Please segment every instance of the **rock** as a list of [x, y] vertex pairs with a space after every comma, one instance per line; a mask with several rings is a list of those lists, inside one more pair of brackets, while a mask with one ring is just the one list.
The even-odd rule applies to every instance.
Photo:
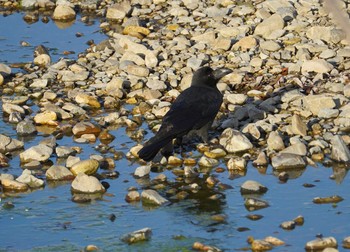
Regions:
[[147, 28], [139, 26], [129, 25], [130, 26], [126, 26], [123, 31], [123, 34], [128, 35], [142, 39], [150, 34], [150, 30]]
[[66, 5], [57, 5], [52, 15], [52, 19], [62, 21], [70, 21], [75, 19], [76, 15], [75, 11], [70, 6]]
[[37, 131], [35, 126], [32, 121], [28, 120], [23, 120], [18, 123], [16, 127], [16, 131], [19, 136], [26, 136], [35, 134]]
[[150, 228], [144, 228], [127, 234], [122, 237], [121, 240], [126, 243], [131, 244], [143, 241], [146, 241], [150, 239], [152, 234], [152, 232]]
[[14, 112], [18, 112], [21, 116], [24, 116], [25, 114], [25, 110], [20, 106], [15, 104], [7, 103], [3, 103], [2, 105], [2, 109], [4, 113], [9, 115]]
[[227, 169], [230, 170], [237, 170], [242, 171], [246, 170], [247, 163], [246, 159], [245, 159], [241, 157], [236, 157], [238, 158], [230, 158], [228, 162], [227, 163]]
[[44, 186], [44, 181], [33, 176], [31, 171], [26, 169], [22, 172], [22, 174], [15, 180], [21, 183], [27, 184], [29, 187], [34, 189], [36, 188], [40, 188]]
[[130, 191], [129, 191], [126, 196], [125, 198], [126, 202], [135, 202], [140, 201], [140, 193], [134, 190]]
[[322, 40], [326, 42], [327, 43], [331, 42], [332, 43], [338, 43], [343, 39], [345, 38], [345, 33], [339, 29], [336, 29], [330, 26], [311, 26], [306, 33], [306, 35], [309, 39], [316, 40]]
[[251, 211], [260, 209], [268, 207], [270, 205], [265, 201], [260, 199], [252, 198], [246, 198], [244, 204], [247, 210]]
[[80, 122], [73, 126], [73, 128], [72, 131], [75, 136], [79, 137], [84, 134], [93, 134], [97, 136], [101, 131], [100, 127], [97, 126], [90, 122]]
[[343, 248], [349, 249], [350, 247], [350, 236], [348, 236], [344, 238], [342, 244]]
[[251, 180], [247, 180], [241, 185], [241, 189], [240, 190], [241, 194], [257, 194], [264, 193], [269, 189], [258, 182]]
[[80, 104], [86, 104], [91, 107], [94, 108], [100, 108], [101, 106], [99, 102], [95, 97], [85, 93], [78, 93], [75, 98], [75, 101]]
[[88, 176], [88, 175], [83, 173], [79, 173], [73, 181], [71, 187], [71, 191], [74, 193], [84, 193], [89, 194], [104, 193], [106, 190], [97, 178], [92, 176]]
[[134, 176], [138, 178], [145, 177], [143, 176], [148, 176], [151, 170], [151, 166], [149, 165], [145, 166], [143, 166], [137, 167], [134, 173]]
[[258, 156], [253, 162], [254, 165], [257, 166], [267, 166], [268, 164], [268, 159], [266, 153], [262, 151], [263, 152], [260, 152]]
[[226, 156], [227, 154], [224, 150], [220, 148], [217, 148], [209, 151], [205, 151], [204, 154], [205, 156], [209, 158], [218, 159]]
[[292, 230], [294, 229], [296, 225], [294, 221], [286, 221], [282, 223], [281, 222], [280, 227], [283, 229], [288, 230]]
[[310, 95], [303, 97], [303, 102], [305, 105], [307, 109], [311, 111], [313, 115], [317, 116], [318, 115], [320, 110], [328, 108], [328, 109], [332, 109], [336, 107], [336, 104], [332, 97], [322, 94], [318, 95]]
[[333, 66], [325, 60], [323, 59], [313, 59], [315, 60], [310, 60], [303, 62], [302, 67], [302, 73], [312, 72], [321, 73], [326, 73], [330, 72], [333, 68]]
[[5, 135], [1, 134], [0, 135], [0, 153], [4, 153], [5, 154], [8, 152], [13, 152], [11, 151], [22, 149], [24, 146], [24, 142], [22, 141], [16, 140], [18, 139], [13, 139]]
[[219, 163], [219, 161], [213, 158], [209, 158], [205, 156], [202, 156], [198, 162], [198, 165], [204, 167], [213, 167], [218, 165]]
[[305, 250], [310, 251], [318, 251], [322, 250], [326, 248], [337, 248], [337, 242], [335, 238], [333, 237], [322, 237], [324, 238], [320, 238], [307, 242], [305, 246]]
[[294, 154], [302, 156], [306, 156], [308, 151], [306, 145], [304, 143], [298, 142], [300, 143], [293, 144], [290, 146], [286, 148], [279, 152], [282, 153], [287, 153]]
[[232, 153], [243, 152], [251, 149], [253, 146], [249, 139], [240, 132], [231, 128], [226, 128], [223, 132], [220, 137], [219, 143], [225, 148], [227, 152]]
[[248, 95], [242, 94], [228, 94], [226, 98], [229, 103], [236, 105], [241, 105], [245, 104], [246, 101], [248, 97], [246, 96]]
[[232, 49], [235, 50], [239, 50], [243, 51], [243, 52], [251, 49], [257, 46], [257, 40], [252, 36], [247, 36], [242, 38], [236, 43], [232, 46]]
[[58, 125], [57, 120], [57, 115], [55, 112], [49, 111], [44, 111], [44, 112], [36, 114], [34, 117], [34, 121], [36, 124], [43, 125], [47, 125], [56, 126]]
[[277, 131], [272, 131], [269, 135], [269, 136], [267, 140], [267, 145], [268, 149], [278, 151], [283, 150], [285, 147], [282, 137], [280, 135]]
[[350, 151], [349, 149], [340, 135], [335, 135], [331, 140], [332, 149], [331, 158], [336, 161], [341, 162], [349, 162], [350, 160]]
[[306, 136], [307, 134], [307, 127], [305, 123], [301, 120], [300, 116], [299, 116], [295, 114], [292, 117], [291, 131], [296, 135]]
[[71, 156], [69, 156], [66, 161], [66, 166], [67, 168], [71, 168], [72, 166], [80, 161], [81, 161], [79, 157]]
[[162, 205], [168, 203], [168, 200], [159, 195], [157, 191], [151, 189], [147, 189], [147, 190], [142, 191], [141, 196], [142, 201], [146, 204], [158, 205]]
[[313, 203], [318, 204], [335, 204], [344, 200], [343, 198], [337, 195], [332, 195], [334, 196], [326, 197], [316, 197], [313, 199]]
[[41, 55], [36, 56], [33, 61], [34, 64], [38, 66], [45, 67], [51, 64], [51, 59], [50, 55], [45, 54], [41, 54]]
[[266, 39], [275, 39], [284, 34], [282, 33], [277, 32], [281, 30], [284, 28], [285, 23], [282, 17], [278, 14], [274, 14], [256, 26], [254, 33], [256, 35], [260, 35]]
[[264, 41], [260, 42], [260, 48], [263, 50], [270, 51], [268, 52], [273, 52], [278, 51], [281, 47], [278, 43], [272, 40], [267, 40], [269, 41]]
[[280, 153], [275, 156], [271, 158], [271, 163], [274, 169], [279, 170], [290, 169], [305, 168], [307, 164], [306, 163], [304, 159], [299, 155], [288, 153]]
[[35, 161], [44, 162], [48, 160], [53, 152], [53, 149], [43, 144], [38, 144], [40, 145], [33, 146], [21, 153], [20, 152], [20, 157], [21, 163], [27, 163], [33, 161]]
[[273, 245], [270, 243], [264, 240], [261, 240], [257, 239], [259, 240], [254, 240], [251, 245], [252, 252], [253, 251], [267, 251], [273, 249]]
[[118, 21], [122, 20], [128, 15], [132, 8], [129, 2], [127, 1], [122, 1], [124, 2], [114, 4], [112, 5], [107, 9], [106, 18], [113, 21]]
[[82, 69], [76, 72], [75, 72], [68, 70], [59, 71], [59, 75], [63, 77], [60, 79], [64, 82], [68, 82], [85, 81], [89, 76], [89, 71], [87, 71]]
[[29, 188], [30, 187], [26, 184], [25, 183], [19, 182], [15, 180], [7, 178], [2, 178], [1, 180], [1, 184], [4, 191], [5, 191], [24, 192], [28, 190]]
[[45, 175], [47, 180], [60, 181], [68, 180], [72, 180], [74, 179], [74, 175], [73, 174], [70, 170], [63, 166], [57, 165], [53, 165], [46, 171]]
[[88, 175], [92, 175], [95, 174], [99, 167], [99, 163], [97, 160], [93, 159], [89, 159], [81, 161], [80, 161], [76, 163], [72, 166], [70, 170], [73, 174], [74, 176], [78, 176], [80, 172]]

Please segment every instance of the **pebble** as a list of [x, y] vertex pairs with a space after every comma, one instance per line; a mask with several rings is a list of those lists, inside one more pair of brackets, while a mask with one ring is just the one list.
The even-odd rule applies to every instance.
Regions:
[[93, 159], [86, 159], [88, 160], [83, 160], [73, 164], [70, 170], [73, 174], [74, 176], [78, 176], [80, 172], [81, 173], [88, 175], [92, 175], [96, 173], [99, 167], [99, 163], [97, 160]]
[[337, 248], [338, 245], [336, 239], [333, 237], [322, 237], [324, 238], [320, 238], [307, 242], [305, 246], [305, 250], [308, 251], [323, 250], [326, 248]]
[[260, 209], [265, 208], [269, 206], [268, 202], [265, 201], [260, 199], [252, 198], [246, 198], [244, 204], [247, 209], [247, 210], [251, 211]]
[[339, 135], [335, 135], [332, 139], [331, 141], [332, 149], [331, 158], [339, 162], [346, 162], [350, 161], [350, 151], [348, 147], [345, 143], [343, 139]]
[[232, 153], [242, 152], [247, 151], [253, 148], [253, 146], [249, 139], [244, 135], [240, 132], [231, 128], [226, 128], [222, 133], [219, 140], [220, 144], [224, 147], [227, 152]]
[[290, 169], [305, 168], [306, 166], [306, 162], [300, 155], [288, 153], [280, 153], [275, 156], [271, 158], [271, 163], [274, 169], [279, 170]]
[[145, 166], [143, 166], [137, 167], [134, 173], [134, 176], [138, 178], [144, 177], [149, 175], [151, 170], [151, 166], [149, 165]]
[[168, 203], [168, 200], [163, 197], [156, 191], [151, 189], [147, 189], [147, 190], [142, 191], [141, 196], [142, 201], [146, 204], [158, 205], [162, 205]]
[[73, 180], [75, 176], [73, 174], [70, 170], [63, 166], [57, 165], [53, 165], [46, 171], [45, 175], [47, 180], [56, 181]]
[[96, 177], [90, 176], [83, 173], [78, 173], [80, 174], [77, 174], [71, 185], [71, 191], [74, 193], [93, 194], [98, 194], [103, 193], [106, 191], [102, 184], [100, 182]]
[[146, 241], [150, 239], [152, 234], [152, 230], [149, 228], [145, 228], [123, 235], [121, 239], [124, 243], [125, 242], [129, 244], [132, 244], [143, 241]]
[[20, 157], [21, 163], [27, 163], [33, 161], [38, 161], [43, 162], [48, 160], [52, 154], [53, 153], [53, 149], [48, 146], [44, 144], [38, 144], [40, 145], [33, 146], [21, 153], [20, 152]]
[[258, 182], [251, 180], [246, 180], [241, 186], [240, 190], [241, 194], [259, 194], [267, 192], [268, 188], [264, 186]]
[[8, 191], [19, 192], [24, 192], [28, 190], [29, 188], [29, 186], [25, 183], [20, 182], [12, 179], [6, 178], [2, 178], [1, 180], [1, 184], [4, 191]]

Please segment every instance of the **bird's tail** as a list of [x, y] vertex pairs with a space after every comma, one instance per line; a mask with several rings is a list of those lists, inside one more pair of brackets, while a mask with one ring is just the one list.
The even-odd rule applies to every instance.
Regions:
[[161, 149], [171, 141], [171, 138], [167, 137], [166, 138], [162, 137], [160, 137], [156, 135], [150, 139], [138, 153], [139, 157], [142, 159], [146, 161], [149, 161], [153, 159]]

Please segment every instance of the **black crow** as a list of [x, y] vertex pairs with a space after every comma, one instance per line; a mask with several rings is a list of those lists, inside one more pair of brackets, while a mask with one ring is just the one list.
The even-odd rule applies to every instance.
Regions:
[[185, 135], [198, 131], [197, 133], [206, 143], [208, 136], [208, 130], [216, 116], [223, 101], [223, 96], [217, 88], [216, 85], [221, 78], [233, 71], [226, 68], [220, 68], [216, 70], [206, 66], [199, 69], [194, 73], [190, 87], [185, 90], [177, 97], [164, 117], [160, 128], [156, 135], [146, 142], [143, 148], [138, 153], [139, 157], [146, 161], [151, 161], [162, 148], [163, 148], [162, 154], [166, 151], [172, 150], [172, 140], [175, 138], [180, 139]]

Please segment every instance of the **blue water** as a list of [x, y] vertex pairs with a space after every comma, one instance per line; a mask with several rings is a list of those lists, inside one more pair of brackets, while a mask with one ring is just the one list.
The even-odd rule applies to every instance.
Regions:
[[[276, 247], [273, 251], [303, 251], [305, 244], [319, 234], [326, 236], [334, 236], [340, 245], [343, 238], [350, 235], [349, 175], [345, 177], [341, 184], [329, 178], [333, 173], [332, 168], [327, 168], [319, 164], [317, 168], [309, 166], [296, 179], [291, 179], [285, 184], [280, 183], [269, 166], [264, 174], [249, 163], [247, 175], [231, 180], [228, 172], [220, 173], [211, 172], [223, 183], [233, 186], [234, 188], [219, 192], [223, 196], [220, 200], [212, 201], [205, 198], [194, 198], [151, 209], [139, 203], [129, 205], [124, 199], [129, 186], [136, 186], [141, 193], [143, 186], [131, 175], [139, 164], [123, 159], [117, 161], [115, 170], [121, 173], [119, 178], [106, 180], [110, 185], [108, 193], [100, 200], [85, 204], [78, 204], [71, 201], [70, 183], [55, 185], [47, 184], [45, 188], [28, 193], [2, 197], [0, 204], [0, 251], [79, 251], [89, 244], [95, 244], [104, 251], [191, 251], [192, 244], [196, 241], [215, 246], [226, 251], [234, 251], [249, 247], [246, 241], [249, 235], [259, 240], [269, 236], [274, 236], [286, 242], [285, 246]], [[87, 40], [93, 39], [98, 42], [106, 37], [98, 32], [98, 22], [88, 27], [78, 20], [70, 27], [64, 30], [58, 29], [54, 23], [44, 24], [40, 22], [30, 25], [22, 21], [22, 13], [0, 18], [0, 62], [10, 63], [32, 61], [32, 53], [35, 46], [43, 44], [51, 49], [53, 61], [61, 57], [64, 50], [80, 52], [85, 50]], [[252, 212], [248, 211], [244, 206], [244, 198], [240, 193], [240, 185], [249, 179], [258, 181], [270, 189], [261, 198], [269, 202], [270, 207]], [[146, 227], [151, 228], [153, 233], [150, 241], [132, 245], [125, 245], [120, 239], [123, 234], [140, 229]], [[137, 143], [133, 139], [129, 139], [123, 127], [109, 131], [117, 138], [109, 145], [125, 153]], [[99, 144], [76, 144], [71, 137], [66, 136], [56, 142], [60, 145], [81, 146], [84, 151], [78, 156], [84, 160], [97, 151], [93, 148]], [[305, 216], [305, 224], [290, 231], [283, 230], [279, 226], [282, 222], [291, 220], [299, 215]], [[338, 194], [345, 200], [335, 205], [330, 204], [318, 205], [311, 202], [314, 197], [325, 197]], [[10, 163], [10, 167], [0, 170], [16, 175], [21, 174], [22, 170], [19, 164], [19, 158], [15, 156]], [[16, 137], [14, 126], [6, 123], [0, 118], [0, 133]], [[227, 214], [227, 221], [223, 223], [216, 223], [209, 218], [214, 214]], [[24, 143], [26, 149], [43, 139], [44, 134], [39, 132], [38, 136]], [[263, 215], [262, 219], [255, 221], [250, 220], [245, 216], [252, 213]], [[165, 173], [171, 183], [177, 183], [173, 174], [168, 169]], [[15, 208], [7, 210], [2, 207], [5, 203], [11, 201]], [[25, 39], [32, 47], [21, 47], [18, 42]], [[75, 37], [75, 32], [82, 32], [86, 36], [79, 38]], [[304, 183], [315, 184], [313, 188], [302, 187]], [[115, 222], [108, 219], [111, 213], [116, 216]], [[244, 233], [237, 230], [242, 227], [249, 228]], [[207, 190], [208, 196], [218, 192], [211, 190]], [[159, 174], [151, 173], [150, 180]], [[220, 162], [220, 167], [226, 167], [225, 163]], [[58, 161], [52, 157], [53, 164]]]

